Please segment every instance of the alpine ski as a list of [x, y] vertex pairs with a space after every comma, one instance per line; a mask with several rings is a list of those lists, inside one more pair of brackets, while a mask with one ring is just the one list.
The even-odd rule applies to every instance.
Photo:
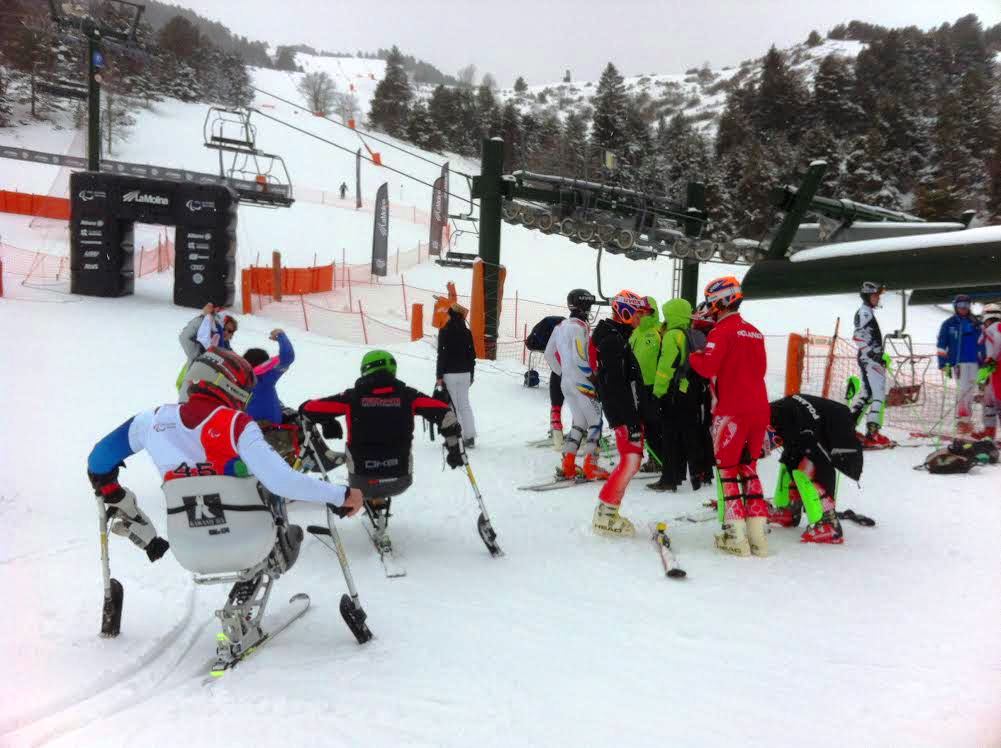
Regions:
[[[271, 631], [265, 634], [255, 643], [245, 648], [241, 652], [218, 657], [211, 667], [209, 676], [204, 683], [210, 683], [217, 679], [256, 652], [263, 646], [289, 627], [293, 623], [301, 618], [309, 610], [311, 602], [309, 596], [304, 593], [299, 593], [292, 596], [289, 601], [291, 608], [271, 627]], [[216, 638], [227, 636], [223, 633], [218, 633]]]
[[680, 566], [671, 548], [670, 538], [667, 534], [667, 525], [663, 522], [659, 522], [651, 525], [651, 537], [658, 550], [666, 576], [672, 579], [680, 579], [684, 578], [688, 575]]

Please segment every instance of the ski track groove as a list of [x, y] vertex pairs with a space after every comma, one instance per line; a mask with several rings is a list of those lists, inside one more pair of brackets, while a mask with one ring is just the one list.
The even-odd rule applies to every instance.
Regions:
[[[0, 739], [10, 740], [16, 737], [30, 745], [40, 745], [85, 727], [96, 720], [145, 701], [162, 692], [158, 689], [178, 668], [211, 620], [197, 626], [181, 652], [165, 671], [155, 676], [149, 686], [139, 691], [128, 690], [128, 686], [147, 675], [149, 668], [170, 652], [174, 643], [181, 639], [193, 620], [198, 588], [192, 583], [187, 596], [186, 610], [181, 620], [152, 647], [135, 661], [101, 677], [81, 690], [58, 699], [51, 703], [37, 706], [0, 724]], [[79, 716], [71, 716], [70, 712], [98, 698], [94, 708]], [[126, 692], [123, 696], [108, 700], [107, 692], [124, 687]], [[56, 722], [50, 726], [41, 726], [48, 722]]]

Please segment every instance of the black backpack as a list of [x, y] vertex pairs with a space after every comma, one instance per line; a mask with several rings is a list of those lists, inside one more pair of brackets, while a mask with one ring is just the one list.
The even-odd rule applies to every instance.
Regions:
[[525, 345], [528, 350], [540, 352], [545, 351], [547, 345], [556, 326], [567, 318], [559, 316], [547, 316], [537, 323], [532, 329], [525, 341]]
[[937, 450], [931, 454], [919, 468], [923, 468], [933, 474], [960, 474], [969, 472], [976, 462], [970, 454], [958, 454], [947, 448]]
[[705, 347], [707, 338], [705, 334], [701, 331], [687, 327], [682, 330], [685, 338], [686, 352], [683, 362], [677, 367], [669, 387], [669, 393], [673, 394], [677, 392], [683, 379], [688, 379], [690, 384], [692, 383], [693, 371], [689, 361], [691, 352], [701, 350]]

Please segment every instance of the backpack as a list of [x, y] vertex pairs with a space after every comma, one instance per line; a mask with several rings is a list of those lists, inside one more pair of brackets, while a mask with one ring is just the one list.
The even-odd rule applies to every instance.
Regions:
[[691, 383], [692, 368], [689, 363], [691, 352], [701, 350], [705, 347], [707, 341], [707, 337], [704, 332], [689, 327], [682, 330], [685, 338], [686, 350], [684, 360], [676, 369], [671, 383], [669, 387], [669, 393], [674, 393], [678, 391], [681, 381], [686, 379]]
[[556, 326], [567, 318], [559, 316], [547, 316], [537, 323], [532, 329], [525, 341], [525, 345], [528, 350], [540, 352], [545, 351], [547, 345]]
[[930, 474], [960, 474], [969, 472], [976, 462], [970, 455], [953, 453], [948, 447], [936, 451], [929, 455], [921, 467], [925, 468]]
[[999, 449], [991, 439], [984, 439], [976, 441], [968, 441], [956, 439], [949, 445], [948, 449], [951, 453], [967, 457], [976, 462], [983, 464], [997, 464], [999, 461]]
[[525, 387], [530, 388], [538, 387], [540, 383], [540, 377], [538, 372], [534, 369], [530, 369], [524, 373], [523, 382]]

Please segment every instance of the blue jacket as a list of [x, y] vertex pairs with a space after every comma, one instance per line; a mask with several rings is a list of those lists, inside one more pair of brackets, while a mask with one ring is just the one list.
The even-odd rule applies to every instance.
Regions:
[[276, 390], [277, 383], [280, 378], [288, 369], [293, 362], [295, 357], [293, 348], [287, 336], [283, 333], [278, 336], [279, 352], [278, 356], [255, 368], [257, 382], [246, 411], [249, 416], [255, 420], [265, 419], [275, 423], [282, 423], [282, 405]]
[[983, 350], [979, 342], [981, 327], [979, 321], [971, 315], [963, 317], [954, 314], [943, 322], [940, 329], [937, 345], [938, 368], [942, 369], [947, 364], [953, 366], [963, 363], [978, 363]]

